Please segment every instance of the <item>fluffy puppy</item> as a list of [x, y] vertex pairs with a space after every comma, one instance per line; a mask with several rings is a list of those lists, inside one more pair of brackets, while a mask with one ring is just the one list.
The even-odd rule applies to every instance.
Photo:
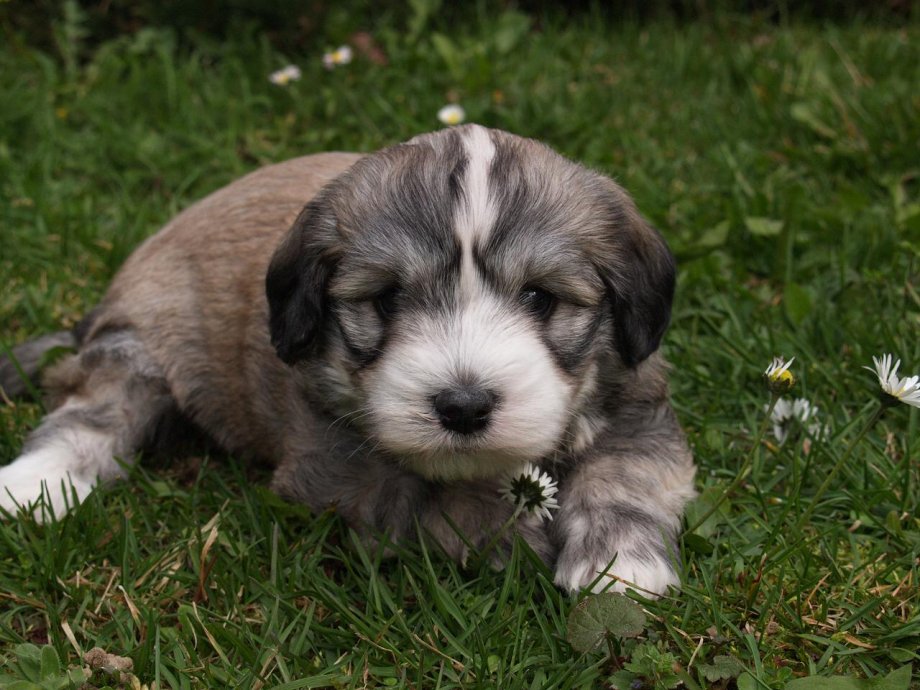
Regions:
[[[693, 462], [668, 400], [665, 363], [657, 351], [670, 317], [675, 264], [660, 234], [644, 221], [623, 189], [534, 141], [473, 125], [424, 135], [367, 157], [339, 153], [308, 156], [256, 171], [192, 206], [144, 243], [126, 262], [105, 297], [74, 334], [79, 349], [45, 377], [56, 407], [29, 437], [19, 458], [0, 470], [0, 507], [13, 511], [41, 497], [58, 514], [102, 482], [119, 477], [169, 416], [179, 415], [197, 425], [232, 453], [255, 455], [276, 464], [272, 489], [317, 511], [333, 507], [366, 537], [413, 538], [417, 524], [457, 560], [465, 560], [469, 543], [481, 547], [507, 521], [512, 509], [499, 494], [502, 476], [526, 462], [537, 463], [559, 481], [559, 508], [552, 523], [522, 515], [515, 528], [555, 570], [557, 583], [568, 590], [633, 586], [657, 594], [675, 584], [675, 541], [685, 503], [693, 495]], [[16, 350], [30, 374], [42, 342]]]

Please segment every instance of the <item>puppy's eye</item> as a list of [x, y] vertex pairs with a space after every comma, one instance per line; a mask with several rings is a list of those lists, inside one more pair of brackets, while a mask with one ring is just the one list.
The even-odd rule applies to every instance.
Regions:
[[525, 287], [519, 294], [518, 298], [521, 305], [537, 318], [542, 320], [548, 318], [552, 311], [556, 303], [556, 298], [550, 293], [542, 289], [535, 287]]
[[375, 297], [373, 303], [376, 310], [381, 319], [388, 322], [396, 314], [398, 298], [400, 294], [400, 288], [396, 286], [392, 286]]

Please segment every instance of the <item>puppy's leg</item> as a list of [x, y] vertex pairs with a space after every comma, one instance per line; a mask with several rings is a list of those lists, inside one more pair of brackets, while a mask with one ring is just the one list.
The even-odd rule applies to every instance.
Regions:
[[420, 523], [425, 532], [433, 537], [451, 558], [461, 564], [465, 564], [470, 554], [470, 547], [479, 552], [499, 537], [488, 557], [493, 566], [500, 568], [510, 550], [515, 535], [521, 536], [545, 564], [550, 564], [555, 560], [556, 550], [549, 533], [549, 527], [538, 517], [526, 512], [519, 515], [514, 524], [506, 529], [507, 524], [514, 511], [514, 506], [501, 496], [499, 482], [491, 480], [457, 482], [434, 487], [432, 496], [421, 516]]
[[79, 502], [99, 483], [122, 477], [125, 471], [119, 461], [130, 463], [162, 415], [173, 403], [161, 371], [152, 361], [142, 345], [129, 330], [104, 335], [88, 344], [77, 354], [65, 360], [49, 372], [48, 382], [59, 404], [28, 437], [21, 455], [10, 465], [0, 468], [0, 507], [13, 513], [23, 506], [38, 520], [63, 515], [75, 502]]
[[[272, 482], [272, 489], [289, 500], [305, 503], [315, 511], [333, 508], [369, 543], [375, 543], [381, 533], [394, 541], [414, 539], [417, 524], [422, 531], [434, 538], [449, 557], [462, 564], [466, 562], [471, 547], [482, 549], [511, 517], [514, 508], [500, 495], [498, 483], [486, 480], [454, 482], [443, 484], [430, 482], [373, 453], [345, 452], [352, 446], [341, 440], [326, 452], [300, 456], [298, 460], [283, 463], [276, 472]], [[555, 549], [543, 524], [531, 516], [525, 514], [501, 537], [492, 562], [501, 563], [501, 553], [508, 551], [515, 532], [523, 537], [545, 563], [553, 562]], [[358, 439], [353, 439], [355, 449], [361, 447]]]
[[560, 548], [555, 577], [556, 584], [573, 592], [585, 588], [601, 575], [593, 590], [623, 591], [630, 587], [656, 596], [679, 584], [674, 565], [677, 552], [676, 541], [685, 504], [694, 495], [693, 480], [695, 471], [689, 451], [670, 408], [663, 405], [632, 429], [628, 436], [618, 435], [601, 441], [591, 455], [579, 461], [560, 488], [558, 511], [553, 526]]

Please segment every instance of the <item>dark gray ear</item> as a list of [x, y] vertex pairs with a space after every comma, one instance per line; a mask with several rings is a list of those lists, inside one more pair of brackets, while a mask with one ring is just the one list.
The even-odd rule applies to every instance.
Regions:
[[615, 211], [613, 228], [615, 249], [610, 262], [602, 271], [613, 305], [615, 344], [622, 361], [629, 367], [635, 367], [656, 351], [669, 324], [675, 287], [676, 267], [674, 258], [660, 233], [641, 218], [629, 202], [625, 209], [621, 206]]
[[336, 221], [319, 200], [313, 200], [305, 207], [274, 254], [266, 276], [266, 290], [269, 308], [269, 326], [271, 342], [280, 358], [287, 364], [293, 364], [316, 351], [320, 344], [323, 327], [328, 311], [327, 284], [334, 268], [335, 259], [328, 240]]

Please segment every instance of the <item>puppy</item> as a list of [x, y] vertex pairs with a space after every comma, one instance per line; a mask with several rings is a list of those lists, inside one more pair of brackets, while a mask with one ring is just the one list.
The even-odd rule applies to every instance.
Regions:
[[[668, 399], [665, 363], [657, 351], [669, 320], [675, 278], [673, 259], [659, 233], [645, 222], [620, 186], [530, 140], [474, 125], [424, 135], [368, 156], [339, 153], [308, 156], [258, 170], [193, 205], [138, 248], [115, 278], [105, 297], [74, 333], [78, 350], [45, 376], [54, 409], [29, 437], [20, 457], [0, 471], [0, 506], [12, 512], [41, 498], [58, 516], [99, 484], [120, 477], [167, 417], [179, 414], [205, 431], [231, 453], [260, 457], [276, 465], [272, 489], [317, 511], [332, 507], [367, 538], [411, 539], [419, 526], [459, 562], [495, 535], [514, 510], [498, 493], [504, 475], [527, 462], [536, 463], [559, 481], [559, 509], [550, 523], [524, 513], [514, 528], [555, 570], [556, 584], [568, 590], [634, 587], [657, 595], [678, 584], [674, 563], [681, 513], [693, 493], [693, 461]], [[39, 354], [55, 337], [15, 351], [30, 375]], [[7, 362], [6, 387], [14, 385]]]

